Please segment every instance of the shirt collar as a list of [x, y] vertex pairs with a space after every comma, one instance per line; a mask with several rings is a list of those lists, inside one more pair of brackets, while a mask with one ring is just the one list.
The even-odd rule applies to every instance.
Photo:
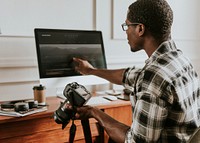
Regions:
[[165, 41], [159, 45], [159, 46], [153, 53], [145, 62], [147, 64], [148, 64], [155, 60], [156, 59], [161, 55], [170, 51], [172, 51], [177, 50], [176, 46], [173, 40], [167, 40], [169, 41]]

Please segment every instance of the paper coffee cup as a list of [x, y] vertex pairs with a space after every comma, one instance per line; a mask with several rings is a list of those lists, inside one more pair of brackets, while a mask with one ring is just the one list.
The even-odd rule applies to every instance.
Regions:
[[38, 105], [46, 105], [46, 100], [45, 93], [46, 95], [46, 90], [45, 86], [40, 85], [38, 86], [34, 86], [33, 88], [34, 96], [34, 100], [38, 102]]

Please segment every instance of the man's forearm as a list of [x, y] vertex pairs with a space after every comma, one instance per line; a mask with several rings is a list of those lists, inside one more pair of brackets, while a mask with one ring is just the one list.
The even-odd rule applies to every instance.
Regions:
[[92, 112], [93, 116], [104, 129], [112, 140], [116, 142], [117, 143], [123, 143], [125, 140], [126, 133], [127, 131], [130, 127], [126, 125], [119, 122], [108, 115], [106, 114], [102, 111], [96, 108], [93, 108], [93, 114]]
[[105, 79], [115, 84], [117, 84], [121, 85], [122, 84], [122, 80], [124, 71], [124, 69], [113, 70], [97, 69], [93, 69], [91, 73], [91, 74]]

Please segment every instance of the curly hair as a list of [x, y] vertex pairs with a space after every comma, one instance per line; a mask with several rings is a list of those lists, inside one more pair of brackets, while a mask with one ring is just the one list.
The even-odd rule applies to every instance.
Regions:
[[135, 22], [144, 24], [146, 28], [150, 31], [153, 37], [161, 39], [163, 38], [167, 38], [170, 36], [171, 32], [171, 28], [173, 21], [173, 12], [171, 8], [167, 2], [165, 1], [167, 0], [137, 0], [136, 2], [132, 3], [129, 7], [127, 18], [129, 21], [134, 23]]

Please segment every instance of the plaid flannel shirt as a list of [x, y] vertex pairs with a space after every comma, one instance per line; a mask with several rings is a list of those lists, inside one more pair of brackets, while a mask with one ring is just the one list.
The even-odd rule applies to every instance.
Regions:
[[124, 73], [124, 77], [123, 81], [125, 86], [132, 87], [133, 91], [130, 98], [132, 104], [133, 114], [133, 121], [131, 127], [127, 132], [125, 142], [128, 143], [158, 143], [175, 143], [183, 143], [187, 141], [196, 129], [200, 124], [200, 96], [199, 80], [197, 74], [189, 60], [185, 57], [183, 55], [181, 51], [177, 49], [173, 41], [171, 40], [163, 42], [147, 61], [143, 69], [129, 68], [128, 67]]

